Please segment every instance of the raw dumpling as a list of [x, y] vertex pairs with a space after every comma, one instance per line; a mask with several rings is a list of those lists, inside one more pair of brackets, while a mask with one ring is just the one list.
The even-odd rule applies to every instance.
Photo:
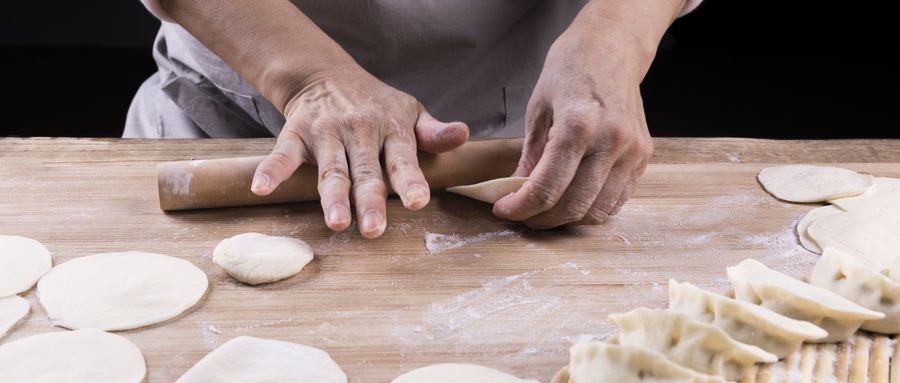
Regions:
[[819, 340], [810, 340], [810, 342], [840, 342], [849, 339], [858, 329], [862, 323], [868, 320], [884, 319], [884, 314], [863, 307], [827, 289], [807, 283], [770, 269], [756, 260], [746, 259], [736, 266], [725, 268], [734, 288], [736, 299], [760, 305], [785, 316], [815, 324], [827, 331], [830, 336]]
[[880, 207], [900, 209], [900, 179], [888, 177], [876, 177], [874, 186], [865, 192], [859, 195], [831, 200], [828, 202], [846, 211], [868, 207]]
[[540, 383], [534, 380], [525, 380], [497, 370], [482, 366], [470, 364], [452, 363], [445, 363], [427, 366], [410, 371], [394, 379], [391, 383]]
[[810, 323], [789, 318], [757, 305], [736, 300], [700, 289], [688, 283], [680, 283], [670, 279], [669, 288], [669, 300], [670, 310], [688, 315], [698, 320], [718, 326], [737, 341], [757, 346], [781, 358], [786, 357], [798, 350], [804, 341], [823, 339], [829, 335], [826, 331]]
[[758, 175], [758, 179], [764, 188], [771, 194], [778, 198], [786, 201], [806, 203], [811, 202], [822, 202], [834, 199], [858, 195], [872, 187], [874, 183], [874, 177], [870, 175], [864, 175], [848, 169], [826, 166], [802, 165], [784, 165], [763, 169]]
[[230, 275], [239, 281], [252, 285], [273, 282], [289, 277], [299, 272], [314, 258], [313, 251], [307, 243], [299, 239], [264, 235], [259, 233], [244, 233], [223, 240], [215, 247], [212, 260]]
[[777, 361], [778, 357], [757, 347], [738, 342], [733, 339], [719, 327], [698, 321], [686, 315], [641, 307], [624, 314], [613, 314], [607, 319], [620, 330], [618, 341], [620, 345], [637, 347], [662, 353], [669, 359], [681, 365], [706, 374], [723, 376], [727, 381], [738, 381], [749, 367], [757, 363], [769, 363]]
[[820, 218], [845, 212], [839, 208], [832, 205], [826, 205], [811, 210], [797, 223], [797, 232], [799, 240], [802, 246], [813, 253], [820, 254], [822, 253], [822, 248], [808, 235], [807, 229], [811, 223]]
[[900, 285], [879, 271], [867, 267], [856, 258], [834, 247], [826, 247], [822, 255], [814, 267], [810, 280], [812, 284], [826, 288], [845, 298], [865, 307], [885, 314], [884, 319], [866, 321], [859, 327], [863, 330], [888, 334], [900, 334]]
[[602, 342], [578, 343], [570, 349], [570, 360], [569, 365], [558, 372], [550, 383], [660, 383], [664, 382], [675, 383], [726, 383], [721, 376], [707, 375], [681, 366], [669, 360], [662, 354], [657, 352], [634, 347], [612, 345]]
[[485, 202], [493, 204], [499, 199], [517, 191], [527, 181], [528, 177], [506, 177], [487, 181], [472, 185], [449, 187], [446, 191], [462, 195]]
[[52, 266], [51, 254], [40, 242], [26, 237], [0, 235], [0, 297], [11, 296], [25, 291], [31, 288]]
[[855, 257], [863, 264], [879, 271], [890, 268], [894, 260], [900, 253], [900, 210], [896, 209], [880, 207], [867, 207], [853, 210], [820, 218], [812, 222], [807, 229], [809, 236], [823, 249], [828, 246], [832, 246]]

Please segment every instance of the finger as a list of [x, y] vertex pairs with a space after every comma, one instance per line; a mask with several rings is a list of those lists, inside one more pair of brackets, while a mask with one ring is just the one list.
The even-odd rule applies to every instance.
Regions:
[[616, 215], [630, 198], [637, 186], [639, 180], [647, 166], [647, 162], [645, 162], [635, 170], [632, 175], [630, 180], [623, 191], [616, 204], [610, 212], [609, 215]]
[[597, 200], [597, 196], [603, 193], [603, 189], [611, 186], [606, 183], [611, 167], [609, 158], [603, 153], [595, 153], [584, 158], [576, 171], [572, 181], [559, 200], [553, 207], [524, 221], [524, 225], [537, 229], [542, 229], [554, 227], [581, 220], [586, 216]]
[[547, 132], [552, 125], [553, 121], [553, 111], [551, 107], [541, 102], [533, 97], [526, 109], [526, 123], [528, 127], [523, 145], [523, 151], [516, 170], [512, 176], [520, 176], [524, 177], [529, 176], [541, 157], [548, 138]]
[[432, 153], [441, 153], [449, 151], [458, 147], [464, 144], [468, 138], [469, 134], [468, 126], [464, 123], [460, 122], [456, 122], [446, 123], [439, 121], [430, 115], [420, 103], [419, 108], [419, 115], [415, 126], [416, 144], [419, 149]]
[[279, 136], [276, 145], [273, 150], [260, 164], [255, 171], [253, 179], [251, 183], [251, 191], [255, 194], [263, 196], [269, 194], [276, 189], [278, 185], [291, 176], [299, 167], [307, 157], [304, 143], [302, 139], [291, 131], [284, 131]]
[[324, 136], [318, 140], [314, 149], [316, 161], [318, 165], [318, 189], [326, 223], [329, 228], [336, 231], [345, 230], [351, 223], [349, 192], [351, 186], [346, 153], [342, 144], [336, 137]]
[[381, 144], [375, 136], [369, 134], [376, 131], [373, 126], [376, 122], [366, 119], [359, 119], [348, 123], [354, 124], [352, 131], [357, 132], [357, 136], [347, 142], [346, 148], [350, 171], [351, 187], [350, 196], [356, 208], [360, 233], [367, 238], [375, 238], [381, 235], [386, 227], [386, 208], [387, 188], [384, 182], [384, 177], [379, 158]]
[[[430, 199], [430, 189], [418, 164], [418, 159], [416, 153], [416, 145], [407, 134], [398, 133], [390, 135], [385, 141], [384, 148], [385, 167], [388, 179], [394, 191], [401, 199], [406, 207], [412, 210], [417, 210], [427, 205]], [[398, 125], [394, 128], [403, 133], [403, 127]]]
[[[623, 171], [612, 171], [603, 189], [591, 207], [582, 219], [571, 224], [573, 225], [594, 225], [602, 223], [610, 216], [617, 214], [622, 207], [628, 200], [636, 188], [638, 181], [646, 168], [647, 160], [640, 160], [637, 165], [622, 166]], [[627, 170], [631, 166], [631, 171]]]

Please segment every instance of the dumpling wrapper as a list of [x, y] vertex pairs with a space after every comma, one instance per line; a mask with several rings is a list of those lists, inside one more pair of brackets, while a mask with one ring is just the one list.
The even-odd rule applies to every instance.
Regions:
[[457, 186], [447, 188], [446, 191], [458, 194], [492, 204], [504, 197], [519, 190], [528, 177], [507, 177], [487, 181], [471, 185]]
[[882, 177], [876, 177], [872, 188], [859, 195], [830, 200], [828, 202], [846, 211], [869, 207], [878, 207], [900, 209], [900, 178]]
[[613, 345], [603, 342], [578, 343], [570, 349], [570, 363], [553, 376], [551, 383], [638, 383], [642, 382], [653, 383], [724, 383], [727, 381], [719, 376], [704, 374], [679, 365], [671, 361], [660, 353], [635, 347]]
[[253, 285], [278, 281], [294, 275], [301, 271], [314, 257], [313, 251], [307, 243], [299, 239], [264, 235], [259, 233], [244, 233], [222, 240], [215, 248], [213, 254], [213, 261], [238, 281]]
[[831, 215], [814, 220], [807, 229], [809, 236], [822, 248], [832, 246], [855, 257], [865, 265], [879, 271], [890, 268], [894, 261], [900, 253], [900, 210], [891, 208], [873, 207], [867, 207], [848, 211], [843, 213]]
[[141, 352], [133, 343], [121, 336], [94, 329], [84, 329], [73, 331], [61, 331], [39, 334], [16, 340], [0, 347], [0, 382], [30, 383], [35, 382], [99, 383], [141, 383], [146, 375], [145, 361]]
[[820, 218], [844, 212], [845, 211], [832, 205], [826, 205], [811, 210], [797, 223], [797, 232], [799, 240], [802, 246], [813, 253], [821, 254], [823, 250], [809, 235], [807, 230], [811, 223]]
[[859, 328], [863, 330], [887, 334], [900, 334], [900, 284], [878, 271], [870, 268], [860, 262], [857, 258], [834, 247], [826, 247], [822, 255], [816, 263], [810, 277], [810, 283], [828, 289], [849, 300], [869, 309], [886, 314], [883, 319], [866, 321]]
[[208, 280], [205, 273], [186, 260], [159, 254], [132, 251], [128, 252], [95, 254], [71, 260], [53, 268], [38, 281], [38, 296], [53, 324], [71, 329], [93, 328], [109, 331], [133, 329], [165, 321], [175, 317], [193, 306], [204, 296], [208, 286]]
[[859, 328], [862, 322], [884, 318], [884, 314], [861, 306], [825, 288], [804, 282], [769, 268], [754, 259], [746, 259], [736, 266], [725, 268], [735, 292], [735, 299], [759, 305], [791, 318], [812, 323], [827, 331], [829, 335], [825, 339], [812, 340], [808, 342], [840, 342], [849, 339]]
[[745, 374], [746, 370], [757, 363], [769, 363], [778, 361], [778, 357], [757, 347], [736, 341], [719, 327], [696, 320], [684, 314], [640, 307], [623, 314], [613, 314], [608, 317], [609, 322], [619, 329], [618, 340], [619, 345], [636, 347], [661, 353], [675, 363], [702, 373], [721, 376], [730, 381], [737, 381]]
[[689, 283], [680, 283], [670, 279], [669, 288], [669, 302], [670, 310], [688, 315], [700, 321], [717, 325], [737, 341], [757, 346], [781, 358], [785, 358], [798, 350], [804, 341], [811, 341], [827, 337], [828, 333], [816, 325], [803, 321], [794, 320], [763, 307], [733, 299], [697, 288]]
[[30, 306], [27, 300], [17, 295], [0, 298], [0, 340], [4, 337], [7, 332], [29, 313], [30, 309]]
[[431, 365], [416, 369], [408, 372], [392, 380], [391, 383], [506, 383], [539, 383], [538, 381], [522, 379], [504, 372], [483, 366], [471, 364], [455, 363], [444, 363]]
[[802, 165], [782, 165], [763, 169], [758, 175], [758, 180], [767, 191], [777, 198], [787, 201], [804, 203], [821, 202], [844, 197], [859, 195], [874, 185], [874, 176], [866, 175], [847, 169], [828, 166]]
[[26, 237], [16, 236], [0, 235], [0, 297], [15, 295], [28, 290], [52, 267], [52, 261], [51, 254], [44, 245], [37, 241]]
[[338, 364], [323, 350], [290, 342], [258, 338], [247, 336], [239, 336], [228, 341], [209, 353], [176, 380], [176, 383], [204, 383], [208, 382], [225, 383], [282, 383], [304, 382], [327, 383], [348, 383], [347, 377]]

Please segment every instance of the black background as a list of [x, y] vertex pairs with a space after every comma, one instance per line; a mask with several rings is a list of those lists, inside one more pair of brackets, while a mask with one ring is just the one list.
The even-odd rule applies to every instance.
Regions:
[[[897, 43], [886, 6], [857, 6], [844, 2], [769, 2], [742, 0], [707, 0], [692, 13], [675, 21], [663, 41], [658, 54], [641, 88], [648, 122], [653, 136], [697, 136], [783, 138], [900, 138], [893, 114], [897, 109], [897, 60], [893, 58]], [[94, 0], [76, 1], [44, 0], [22, 1], [0, 0], [0, 71], [2, 78], [0, 136], [119, 137], [128, 106], [140, 83], [156, 70], [149, 50], [159, 24], [137, 0]]]

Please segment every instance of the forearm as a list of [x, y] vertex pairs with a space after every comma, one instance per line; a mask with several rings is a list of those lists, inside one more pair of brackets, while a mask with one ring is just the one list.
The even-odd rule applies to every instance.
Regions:
[[160, 3], [169, 15], [209, 49], [221, 58], [245, 80], [253, 86], [282, 112], [291, 98], [316, 79], [318, 75], [327, 71], [334, 72], [357, 65], [353, 59], [294, 5], [284, 0], [164, 0]]

